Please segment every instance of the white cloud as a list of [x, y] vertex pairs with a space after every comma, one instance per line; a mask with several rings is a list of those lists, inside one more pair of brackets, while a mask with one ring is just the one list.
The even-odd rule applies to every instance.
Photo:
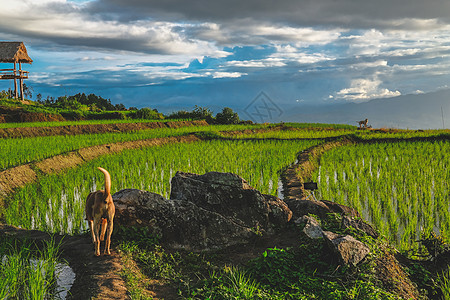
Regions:
[[235, 61], [237, 60], [227, 62], [226, 65], [229, 66], [233, 67], [254, 68], [263, 68], [278, 67], [282, 67], [286, 65], [286, 64], [279, 59], [269, 58], [265, 59], [257, 60], [251, 60]]
[[312, 64], [324, 61], [330, 61], [336, 58], [319, 52], [315, 53], [306, 53], [304, 49], [295, 47], [289, 44], [287, 45], [275, 45], [276, 52], [268, 57], [271, 59], [278, 60], [279, 62], [283, 62], [287, 65], [290, 62], [296, 62], [300, 64]]
[[386, 67], [388, 66], [388, 62], [385, 60], [378, 60], [376, 61], [366, 62], [356, 63], [350, 66], [350, 68], [359, 69], [369, 68]]
[[84, 13], [79, 4], [70, 3], [64, 0], [52, 1], [8, 1], [8, 4], [1, 6], [0, 15], [0, 30], [7, 31], [12, 29], [17, 34], [33, 37], [40, 40], [49, 40], [56, 44], [70, 45], [70, 47], [124, 50], [145, 53], [186, 54], [198, 56], [207, 55], [213, 57], [223, 57], [229, 54], [217, 47], [213, 41], [201, 40], [185, 36], [183, 32], [176, 30], [180, 27], [189, 26], [183, 23], [164, 21], [142, 20], [127, 22], [121, 22], [117, 20], [103, 20]]
[[212, 74], [213, 78], [238, 78], [244, 75], [247, 75], [247, 73], [233, 72], [213, 72]]
[[354, 102], [362, 102], [377, 98], [386, 98], [398, 96], [402, 94], [398, 91], [390, 91], [389, 89], [381, 87], [382, 82], [378, 79], [355, 79], [351, 81], [349, 88], [346, 88], [339, 91], [331, 98], [348, 100]]
[[298, 27], [300, 28], [285, 26], [275, 26], [264, 25], [260, 26], [249, 27], [249, 33], [253, 35], [265, 37], [273, 42], [274, 41], [287, 41], [295, 43], [297, 47], [303, 47], [311, 45], [322, 45], [330, 43], [338, 39], [341, 33], [338, 29], [328, 30], [319, 30], [311, 28], [306, 27]]

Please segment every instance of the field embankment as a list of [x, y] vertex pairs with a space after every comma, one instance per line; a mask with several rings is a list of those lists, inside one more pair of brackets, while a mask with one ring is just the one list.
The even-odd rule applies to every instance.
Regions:
[[102, 124], [71, 125], [61, 126], [33, 127], [0, 128], [0, 138], [9, 138], [32, 137], [44, 136], [67, 135], [96, 134], [99, 133], [114, 133], [135, 131], [160, 128], [176, 128], [188, 126], [208, 126], [209, 124], [203, 120], [198, 120], [194, 121], [178, 121], [156, 122], [126, 123]]
[[312, 174], [318, 165], [319, 160], [321, 155], [327, 151], [334, 148], [353, 143], [354, 142], [347, 138], [337, 137], [339, 138], [329, 138], [327, 142], [313, 146], [299, 153], [297, 157], [297, 162], [288, 167], [282, 174], [283, 188], [284, 199], [301, 199], [307, 196], [303, 187], [303, 183], [311, 179]]

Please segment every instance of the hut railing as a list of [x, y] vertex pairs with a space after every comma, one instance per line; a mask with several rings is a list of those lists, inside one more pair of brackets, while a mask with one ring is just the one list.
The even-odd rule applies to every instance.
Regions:
[[0, 69], [0, 79], [27, 79], [28, 77], [29, 72], [28, 71], [9, 69]]

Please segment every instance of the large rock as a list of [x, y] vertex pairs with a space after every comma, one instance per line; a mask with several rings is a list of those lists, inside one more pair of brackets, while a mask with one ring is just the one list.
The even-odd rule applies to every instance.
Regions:
[[268, 229], [270, 223], [281, 224], [288, 222], [292, 216], [292, 213], [283, 201], [275, 197], [261, 194], [259, 191], [250, 187], [246, 181], [237, 175], [230, 173], [210, 172], [203, 175], [192, 174], [190, 173], [177, 172], [171, 182], [171, 192], [170, 199], [189, 201], [208, 211], [213, 211], [243, 226], [253, 228]]
[[287, 200], [286, 203], [293, 214], [294, 219], [298, 219], [300, 217], [305, 215], [312, 214], [319, 216], [321, 218], [326, 218], [328, 213], [333, 213], [327, 205], [320, 201], [312, 200], [294, 200]]
[[295, 199], [286, 201], [287, 205], [292, 211], [295, 218], [301, 217], [301, 216], [309, 214], [314, 214], [322, 218], [326, 218], [328, 213], [336, 213], [347, 216], [352, 217], [360, 217], [359, 213], [355, 209], [336, 203], [326, 200], [316, 201], [318, 200], [300, 200]]
[[258, 233], [265, 233], [275, 225], [281, 225], [287, 223], [292, 218], [292, 213], [283, 201], [273, 196], [263, 194], [249, 186], [245, 180], [235, 174], [212, 172], [201, 175], [178, 172], [172, 180], [171, 199], [166, 199], [160, 195], [146, 191], [136, 190], [122, 190], [112, 196], [116, 205], [116, 223], [126, 226], [145, 226], [151, 228], [154, 233], [161, 237], [161, 241], [171, 247], [193, 250], [221, 249], [233, 245], [248, 243]]
[[118, 192], [113, 195], [113, 199], [116, 207], [115, 223], [125, 226], [143, 226], [151, 228], [152, 232], [160, 237], [162, 242], [173, 248], [190, 250], [192, 251], [224, 248], [233, 245], [247, 243], [254, 235], [250, 228], [241, 225], [212, 211], [206, 210], [189, 201], [181, 200], [169, 200], [157, 194], [146, 191], [131, 189], [126, 189]]
[[281, 225], [285, 224], [291, 220], [293, 214], [284, 201], [283, 201], [277, 197], [270, 195], [263, 194], [263, 196], [268, 203], [269, 207], [269, 222], [272, 224], [277, 225]]
[[337, 256], [339, 261], [344, 264], [349, 264], [356, 265], [366, 257], [366, 255], [370, 253], [370, 249], [363, 243], [357, 240], [349, 235], [339, 235], [335, 233], [328, 231], [323, 232], [323, 236], [328, 245]]

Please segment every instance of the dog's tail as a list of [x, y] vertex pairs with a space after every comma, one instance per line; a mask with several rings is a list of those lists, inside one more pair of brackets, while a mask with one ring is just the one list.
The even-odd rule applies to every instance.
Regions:
[[105, 178], [105, 192], [106, 196], [110, 195], [111, 187], [111, 180], [110, 175], [108, 171], [100, 167], [97, 168], [104, 174]]
[[107, 219], [104, 218], [102, 219], [101, 228], [100, 241], [104, 241], [104, 237], [106, 232], [107, 226]]

